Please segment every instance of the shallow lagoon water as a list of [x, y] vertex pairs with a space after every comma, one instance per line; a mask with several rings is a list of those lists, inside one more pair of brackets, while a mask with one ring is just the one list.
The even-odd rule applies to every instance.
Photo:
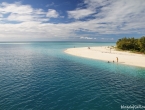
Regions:
[[68, 48], [79, 47], [94, 46], [115, 45], [115, 43], [95, 43], [63, 42], [31, 42], [27, 43], [0, 43], [0, 109], [3, 110], [61, 110], [117, 110], [121, 109], [121, 105], [145, 105], [145, 100], [144, 96], [145, 92], [145, 68], [143, 68], [125, 65], [109, 63], [102, 61], [84, 58], [74, 56], [64, 53], [64, 50]]

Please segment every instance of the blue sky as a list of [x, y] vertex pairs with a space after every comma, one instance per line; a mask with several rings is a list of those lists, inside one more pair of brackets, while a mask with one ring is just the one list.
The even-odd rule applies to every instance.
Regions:
[[124, 37], [134, 37], [139, 38], [137, 37], [145, 36], [145, 4], [144, 0], [15, 0], [0, 0], [0, 41], [66, 41], [64, 40], [71, 41], [103, 41], [114, 42], [118, 39]]

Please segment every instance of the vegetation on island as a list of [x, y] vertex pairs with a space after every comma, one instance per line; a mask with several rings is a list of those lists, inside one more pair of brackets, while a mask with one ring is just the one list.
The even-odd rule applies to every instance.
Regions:
[[128, 38], [124, 37], [124, 38], [118, 40], [116, 44], [118, 49], [125, 50], [133, 51], [134, 52], [138, 52], [145, 53], [145, 36], [142, 37], [137, 39], [135, 38]]

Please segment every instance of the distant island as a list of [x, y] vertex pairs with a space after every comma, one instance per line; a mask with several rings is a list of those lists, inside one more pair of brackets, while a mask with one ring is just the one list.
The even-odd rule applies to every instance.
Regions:
[[116, 44], [117, 48], [123, 50], [129, 50], [130, 51], [144, 53], [145, 55], [145, 36], [142, 37], [137, 39], [133, 38], [128, 38], [124, 37], [124, 38], [118, 40]]

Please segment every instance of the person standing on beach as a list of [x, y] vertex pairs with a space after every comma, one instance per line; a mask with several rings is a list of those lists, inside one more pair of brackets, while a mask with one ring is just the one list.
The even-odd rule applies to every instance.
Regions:
[[116, 57], [117, 61], [118, 63], [118, 57]]

